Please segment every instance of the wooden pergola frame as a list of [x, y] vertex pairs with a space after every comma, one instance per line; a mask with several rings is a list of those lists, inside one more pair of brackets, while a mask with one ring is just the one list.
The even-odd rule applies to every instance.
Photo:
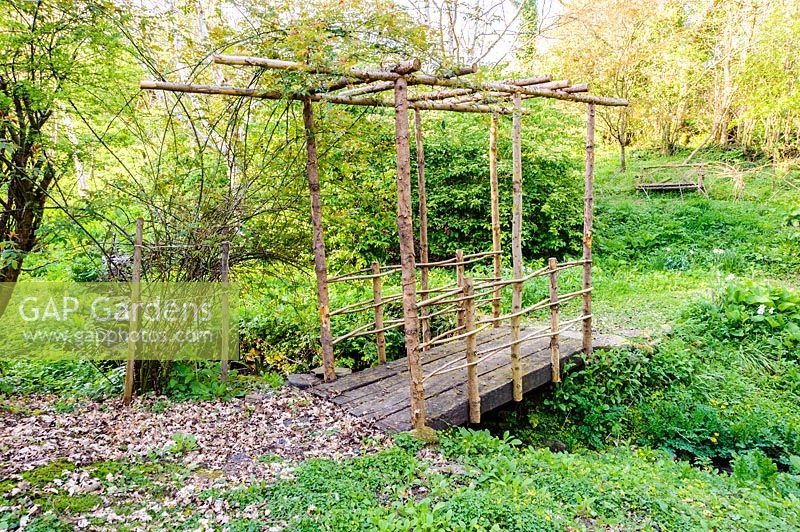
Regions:
[[[520, 334], [523, 270], [521, 238], [522, 224], [522, 181], [521, 126], [522, 116], [530, 112], [521, 106], [524, 98], [547, 98], [587, 104], [587, 132], [585, 178], [583, 244], [583, 341], [584, 353], [592, 352], [591, 319], [591, 274], [595, 106], [626, 106], [627, 100], [589, 94], [587, 84], [572, 85], [568, 80], [551, 80], [550, 76], [495, 82], [472, 82], [462, 78], [477, 71], [477, 64], [435, 76], [421, 73], [419, 59], [404, 61], [389, 69], [330, 68], [274, 59], [244, 56], [216, 55], [212, 62], [224, 65], [305, 72], [320, 77], [315, 86], [303, 93], [287, 93], [276, 90], [149, 81], [139, 83], [142, 89], [201, 94], [225, 95], [276, 100], [298, 100], [302, 102], [307, 154], [306, 167], [310, 198], [324, 377], [326, 381], [335, 380], [333, 345], [317, 154], [313, 101], [344, 105], [394, 108], [397, 169], [397, 222], [401, 261], [403, 321], [410, 385], [411, 425], [416, 428], [425, 427], [425, 404], [420, 349], [412, 204], [409, 111], [413, 109], [418, 172], [421, 263], [428, 264], [427, 214], [425, 187], [425, 166], [420, 112], [426, 110], [491, 114], [489, 137], [493, 263], [495, 278], [500, 276], [501, 261], [497, 150], [498, 115], [511, 115], [513, 119], [513, 174], [512, 259], [514, 275], [511, 322], [511, 359], [514, 399], [522, 400], [522, 381], [520, 363]], [[427, 308], [421, 307], [423, 347], [431, 342]], [[419, 293], [428, 293], [428, 267], [422, 266]], [[436, 89], [409, 95], [409, 87], [422, 86]], [[500, 314], [499, 298], [492, 302], [495, 318]], [[392, 101], [379, 96], [386, 91], [393, 91]]]

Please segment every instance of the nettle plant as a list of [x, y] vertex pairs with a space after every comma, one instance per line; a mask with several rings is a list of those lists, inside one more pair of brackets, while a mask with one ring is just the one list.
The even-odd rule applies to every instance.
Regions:
[[722, 328], [718, 331], [729, 338], [751, 338], [755, 336], [766, 337], [770, 344], [791, 349], [800, 345], [800, 292], [783, 287], [756, 284], [748, 281], [728, 282], [718, 295], [711, 309], [721, 321]]

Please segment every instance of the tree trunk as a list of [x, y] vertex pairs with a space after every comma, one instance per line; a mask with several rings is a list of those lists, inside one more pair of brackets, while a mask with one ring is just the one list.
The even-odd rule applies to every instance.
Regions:
[[624, 173], [627, 169], [626, 159], [626, 155], [625, 151], [626, 147], [624, 141], [619, 143], [620, 146], [619, 171]]

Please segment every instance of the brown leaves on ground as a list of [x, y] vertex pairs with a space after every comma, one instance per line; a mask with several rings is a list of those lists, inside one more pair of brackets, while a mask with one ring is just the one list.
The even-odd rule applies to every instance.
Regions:
[[[137, 400], [130, 408], [124, 408], [119, 399], [85, 403], [69, 413], [56, 413], [57, 397], [41, 396], [7, 398], [0, 412], [0, 477], [4, 478], [63, 459], [81, 466], [104, 460], [135, 460], [153, 453], [161, 454], [173, 444], [175, 433], [196, 437], [197, 449], [186, 451], [183, 462], [205, 470], [219, 470], [230, 480], [256, 477], [267, 479], [275, 477], [275, 461], [292, 464], [311, 457], [342, 458], [381, 448], [384, 437], [366, 423], [350, 415], [333, 405], [291, 388], [284, 388], [277, 392], [267, 391], [252, 393], [246, 397], [227, 401], [174, 403], [152, 399]], [[363, 448], [363, 441], [373, 442]], [[277, 460], [262, 460], [273, 456]]]

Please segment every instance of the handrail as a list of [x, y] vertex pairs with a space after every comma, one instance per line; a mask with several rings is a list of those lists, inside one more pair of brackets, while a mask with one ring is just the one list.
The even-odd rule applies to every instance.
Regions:
[[[445, 338], [441, 338], [437, 340], [432, 339], [432, 340], [424, 344], [420, 344], [420, 348], [427, 347], [431, 347], [435, 345], [441, 345], [453, 341], [466, 338], [477, 334], [488, 328], [488, 325], [466, 332], [460, 335]], [[442, 334], [441, 336], [454, 332], [456, 330], [460, 330], [465, 328], [462, 326]]]
[[[377, 274], [373, 273], [371, 268], [363, 268], [328, 278], [329, 283], [359, 280], [366, 280], [386, 276], [400, 272], [402, 265], [388, 265], [380, 267], [381, 273]], [[481, 252], [465, 255], [463, 257], [464, 261], [459, 261], [455, 258], [447, 259], [441, 261], [422, 263], [415, 263], [415, 268], [425, 268], [464, 265], [471, 264], [492, 256], [500, 254], [500, 251], [490, 251], [486, 252]]]
[[[474, 279], [464, 276], [464, 266], [495, 255], [500, 252], [487, 252], [464, 255], [459, 251], [454, 259], [415, 264], [419, 268], [456, 267], [458, 282], [433, 288], [424, 285], [417, 293], [421, 298], [415, 305], [423, 310], [420, 318], [429, 325], [431, 319], [450, 313], [456, 313], [458, 317], [456, 326], [431, 338], [423, 338], [417, 347], [421, 350], [463, 340], [466, 344], [465, 359], [457, 358], [444, 364], [422, 378], [423, 382], [435, 376], [467, 368], [471, 415], [474, 403], [479, 404], [477, 365], [511, 347], [513, 370], [515, 360], [519, 360], [521, 343], [543, 338], [550, 338], [552, 381], [560, 382], [560, 365], [559, 334], [580, 322], [591, 323], [592, 314], [584, 309], [584, 314], [578, 318], [559, 322], [559, 309], [565, 302], [592, 292], [591, 286], [568, 293], [558, 294], [558, 272], [581, 266], [591, 268], [591, 258], [587, 258], [559, 263], [551, 258], [545, 266], [513, 279], [498, 277], [479, 278], [481, 284], [474, 284]], [[336, 277], [335, 281], [372, 281], [373, 297], [332, 311], [329, 316], [343, 315], [374, 310], [375, 319], [333, 339], [334, 345], [349, 339], [376, 334], [379, 353], [379, 362], [385, 363], [385, 341], [382, 336], [385, 331], [405, 326], [402, 317], [383, 321], [384, 305], [398, 304], [404, 298], [402, 293], [381, 297], [382, 279], [400, 271], [396, 266], [381, 267], [374, 262], [370, 272], [364, 275], [349, 274]], [[499, 305], [493, 304], [492, 316], [476, 320], [476, 309], [482, 305], [502, 300], [502, 289], [512, 287], [520, 299], [524, 283], [532, 279], [546, 276], [550, 279], [550, 295], [526, 308], [499, 315]], [[475, 338], [480, 332], [511, 319], [512, 341], [478, 351]], [[524, 315], [546, 308], [550, 308], [550, 325], [534, 329], [524, 336], [519, 334], [519, 319]], [[424, 310], [434, 306], [444, 307], [429, 313]], [[519, 374], [514, 382], [516, 398]]]
[[[368, 299], [340, 308], [330, 312], [330, 316], [349, 314], [363, 311], [375, 307], [374, 299]], [[390, 303], [402, 299], [403, 294], [396, 294], [383, 298], [381, 304]]]

